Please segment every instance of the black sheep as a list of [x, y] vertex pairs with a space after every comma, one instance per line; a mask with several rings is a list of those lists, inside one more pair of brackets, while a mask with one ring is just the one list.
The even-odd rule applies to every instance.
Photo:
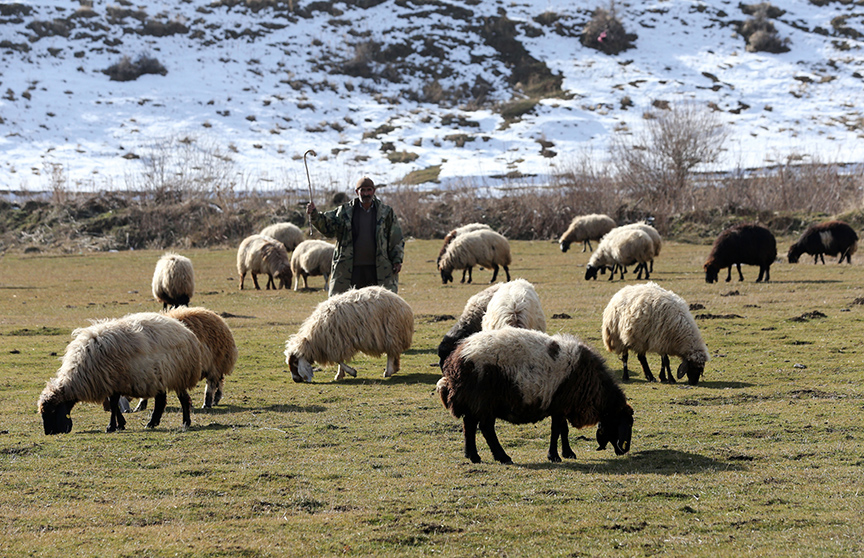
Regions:
[[765, 227], [755, 224], [739, 224], [725, 230], [718, 236], [704, 265], [707, 283], [713, 283], [718, 281], [719, 270], [729, 267], [726, 282], [731, 280], [732, 265], [736, 265], [740, 281], [744, 280], [740, 264], [757, 265], [761, 268], [756, 282], [770, 281], [770, 267], [777, 255], [776, 240], [773, 234]]
[[857, 249], [858, 236], [852, 227], [844, 222], [835, 220], [813, 225], [807, 228], [798, 241], [791, 246], [787, 255], [789, 263], [797, 263], [803, 252], [814, 256], [814, 264], [818, 262], [820, 258], [824, 265], [824, 253], [830, 256], [839, 255], [838, 263], [842, 263], [844, 259], [851, 264], [851, 255], [855, 253]]

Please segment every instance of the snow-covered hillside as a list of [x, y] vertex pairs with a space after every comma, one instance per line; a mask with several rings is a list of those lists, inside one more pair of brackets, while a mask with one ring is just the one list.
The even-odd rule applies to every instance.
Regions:
[[[523, 175], [538, 181], [589, 154], [604, 159], [611, 134], [638, 131], [646, 114], [667, 103], [692, 102], [713, 108], [730, 129], [723, 166], [758, 166], [791, 157], [813, 156], [824, 162], [864, 162], [864, 51], [864, 7], [861, 2], [785, 0], [776, 4], [785, 12], [771, 20], [790, 50], [782, 54], [748, 53], [735, 25], [748, 19], [736, 0], [670, 0], [615, 2], [615, 11], [628, 32], [636, 34], [635, 47], [613, 56], [582, 46], [578, 37], [596, 7], [610, 8], [609, 1], [555, 2], [548, 0], [351, 0], [344, 2], [273, 0], [153, 0], [141, 4], [127, 1], [19, 0], [0, 4], [0, 189], [42, 190], [59, 183], [72, 190], [127, 189], [131, 179], [156, 166], [152, 158], [181, 145], [216, 155], [236, 174], [239, 187], [271, 189], [306, 187], [302, 153], [311, 148], [319, 155], [308, 162], [315, 185], [345, 190], [363, 173], [382, 183], [395, 183], [412, 171], [438, 166], [443, 184], [470, 178], [486, 185], [501, 177]], [[499, 112], [523, 90], [513, 83], [507, 53], [489, 37], [490, 21], [513, 25], [517, 44], [561, 79], [564, 95], [545, 99], [515, 122], [506, 122]], [[168, 73], [145, 75], [133, 81], [111, 81], [104, 71], [127, 56], [132, 62], [143, 56], [157, 60]]]

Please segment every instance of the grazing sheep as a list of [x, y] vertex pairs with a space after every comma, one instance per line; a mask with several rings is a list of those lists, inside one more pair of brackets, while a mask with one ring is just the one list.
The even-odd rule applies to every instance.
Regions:
[[322, 240], [305, 240], [297, 245], [291, 256], [291, 271], [294, 278], [294, 290], [298, 291], [301, 277], [303, 281], [304, 289], [308, 288], [307, 276], [315, 276], [322, 275], [325, 283], [324, 288], [327, 290], [335, 246]]
[[167, 315], [179, 321], [191, 330], [201, 344], [202, 368], [202, 379], [206, 379], [205, 398], [202, 408], [209, 408], [219, 403], [223, 395], [224, 377], [232, 373], [238, 357], [238, 350], [232, 333], [224, 319], [215, 313], [205, 308], [196, 307], [194, 308], [179, 308], [169, 311]]
[[655, 251], [655, 244], [647, 233], [637, 228], [630, 228], [618, 227], [603, 237], [590, 259], [586, 267], [585, 280], [596, 279], [599, 270], [606, 267], [613, 267], [609, 280], [613, 280], [616, 268], [620, 271], [620, 279], [624, 280], [625, 267], [634, 263], [638, 263], [636, 269], [637, 279], [641, 279], [642, 272], [645, 271], [645, 279], [649, 278], [648, 262], [653, 259]]
[[334, 380], [341, 380], [346, 373], [356, 378], [357, 372], [343, 362], [351, 359], [358, 351], [374, 357], [387, 353], [387, 361], [384, 377], [390, 377], [400, 369], [400, 355], [410, 347], [414, 332], [413, 313], [410, 307], [401, 297], [385, 288], [376, 285], [335, 295], [319, 304], [310, 316], [302, 323], [298, 332], [287, 340], [284, 353], [295, 382], [310, 382], [313, 376], [312, 363], [326, 364], [339, 364]]
[[259, 234], [273, 238], [277, 240], [283, 244], [287, 252], [291, 252], [296, 249], [296, 246], [304, 241], [304, 234], [300, 228], [291, 223], [277, 223], [265, 227]]
[[547, 458], [553, 462], [561, 461], [556, 443], [560, 435], [563, 458], [576, 458], [568, 440], [568, 422], [577, 429], [599, 423], [597, 439], [601, 450], [611, 441], [617, 455], [621, 455], [629, 451], [633, 421], [633, 411], [603, 360], [597, 353], [572, 335], [562, 334], [551, 336], [536, 331], [506, 327], [498, 330], [481, 331], [463, 340], [446, 360], [436, 387], [443, 404], [457, 418], [463, 418], [465, 456], [475, 463], [481, 462], [475, 439], [478, 424], [495, 459], [502, 463], [511, 463], [511, 459], [500, 445], [495, 430], [495, 419], [501, 419], [514, 424], [535, 423], [547, 417], [552, 417], [551, 436]]
[[484, 317], [489, 303], [494, 294], [506, 283], [499, 283], [490, 286], [469, 298], [457, 323], [446, 333], [438, 347], [439, 366], [443, 368], [444, 361], [452, 353], [459, 341], [481, 330], [483, 317]]
[[616, 223], [611, 217], [601, 214], [590, 214], [574, 217], [566, 231], [564, 232], [559, 241], [559, 247], [562, 252], [567, 252], [570, 246], [574, 242], [583, 242], [583, 247], [582, 252], [593, 250], [590, 240], [595, 240], [599, 241], [603, 236], [616, 227]]
[[653, 262], [656, 257], [659, 256], [662, 248], [662, 239], [658, 231], [652, 226], [644, 222], [637, 222], [619, 227], [623, 229], [634, 228], [644, 231], [650, 236], [654, 246], [654, 253], [649, 265], [649, 269], [653, 274]]
[[676, 374], [679, 380], [686, 375], [691, 385], [697, 385], [706, 363], [709, 359], [707, 348], [686, 302], [674, 292], [662, 288], [653, 282], [624, 287], [613, 296], [603, 312], [602, 337], [607, 350], [621, 355], [623, 366], [623, 380], [629, 380], [629, 374], [627, 366], [629, 349], [635, 352], [648, 382], [655, 381], [645, 357], [646, 352], [653, 352], [661, 355], [660, 381], [675, 384], [670, 365], [669, 355], [680, 357], [682, 361]]
[[163, 303], [163, 310], [173, 307], [186, 306], [188, 305], [194, 293], [194, 273], [191, 260], [183, 256], [170, 252], [163, 255], [157, 262], [152, 280], [152, 294], [156, 300]]
[[505, 237], [494, 231], [482, 229], [457, 235], [440, 258], [438, 266], [443, 284], [454, 281], [452, 273], [454, 269], [468, 269], [468, 283], [472, 283], [472, 269], [474, 265], [490, 268], [494, 271], [490, 283], [494, 283], [497, 278], [499, 266], [503, 267], [508, 282], [510, 281], [509, 266], [511, 262], [511, 254], [509, 244]]
[[760, 269], [758, 277], [756, 282], [770, 281], [770, 267], [777, 255], [776, 240], [773, 234], [765, 227], [755, 224], [740, 224], [729, 228], [720, 233], [714, 243], [703, 268], [706, 273], [706, 283], [713, 283], [718, 281], [719, 270], [729, 267], [726, 282], [731, 280], [732, 265], [736, 265], [740, 281], [745, 280], [741, 271], [741, 264], [758, 265]]
[[[477, 223], [471, 223], [452, 230], [444, 237], [442, 246], [436, 261], [436, 267], [440, 267], [440, 262], [448, 247], [454, 238], [460, 234], [471, 232], [478, 230], [492, 230], [491, 227], [485, 224]], [[463, 276], [461, 282], [465, 283], [465, 275], [468, 269], [463, 269]]]
[[492, 297], [488, 303], [486, 312], [480, 325], [483, 330], [498, 329], [508, 326], [525, 329], [531, 329], [546, 332], [546, 322], [540, 299], [532, 284], [523, 279], [516, 279], [503, 285]]
[[274, 275], [280, 279], [280, 288], [284, 288], [291, 283], [291, 276], [290, 258], [282, 243], [270, 237], [259, 235], [251, 235], [242, 241], [238, 249], [237, 258], [237, 269], [240, 276], [240, 290], [243, 290], [246, 273], [251, 273], [255, 289], [260, 290], [256, 274], [268, 274], [268, 279], [266, 286], [267, 290], [277, 288], [274, 279]]
[[191, 401], [188, 391], [197, 384], [201, 376], [201, 353], [200, 344], [193, 333], [179, 321], [164, 315], [155, 313], [138, 313], [120, 318], [96, 322], [89, 327], [73, 330], [73, 340], [67, 347], [56, 377], [48, 382], [39, 399], [38, 404], [46, 435], [71, 432], [72, 427], [71, 410], [78, 401], [98, 403], [109, 400], [111, 417], [107, 431], [124, 430], [126, 422], [119, 408], [121, 394], [144, 398], [155, 397], [154, 411], [146, 428], [154, 428], [159, 424], [166, 405], [166, 391], [175, 391], [181, 405], [184, 428], [191, 425]]
[[852, 227], [844, 222], [835, 220], [812, 225], [806, 229], [798, 241], [791, 246], [787, 255], [789, 263], [797, 263], [803, 252], [814, 256], [814, 265], [821, 258], [822, 263], [825, 263], [824, 254], [831, 256], [839, 254], [838, 263], [842, 263], [844, 259], [851, 264], [851, 255], [857, 251], [857, 244], [858, 236]]

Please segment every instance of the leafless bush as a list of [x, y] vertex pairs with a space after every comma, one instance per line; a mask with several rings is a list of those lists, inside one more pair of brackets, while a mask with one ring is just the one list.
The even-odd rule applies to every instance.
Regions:
[[618, 18], [613, 3], [609, 9], [597, 8], [594, 12], [591, 19], [584, 28], [580, 40], [583, 46], [601, 51], [605, 53], [614, 55], [633, 47], [633, 42], [638, 37], [634, 34], [628, 34], [622, 23]]
[[739, 26], [738, 32], [747, 40], [747, 52], [764, 52], [777, 53], [788, 52], [789, 38], [781, 39], [776, 29], [768, 18], [779, 17], [784, 12], [764, 1], [764, 3], [747, 6], [744, 12], [752, 15], [752, 17]]
[[633, 199], [641, 199], [660, 214], [668, 215], [692, 207], [694, 202], [692, 178], [695, 170], [716, 161], [728, 134], [714, 112], [691, 103], [683, 103], [646, 120], [643, 130], [632, 137], [619, 134], [613, 137], [611, 147], [612, 160], [620, 186], [623, 192]]
[[101, 72], [108, 75], [111, 81], [132, 81], [145, 74], [158, 74], [163, 76], [167, 74], [167, 70], [157, 59], [141, 54], [134, 63], [128, 56], [124, 56], [121, 60]]

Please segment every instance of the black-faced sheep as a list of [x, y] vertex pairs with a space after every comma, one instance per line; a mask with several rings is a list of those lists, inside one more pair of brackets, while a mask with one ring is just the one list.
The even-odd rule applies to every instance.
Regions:
[[714, 243], [703, 268], [706, 274], [706, 283], [717, 283], [720, 269], [729, 267], [726, 282], [731, 280], [732, 265], [736, 265], [740, 281], [745, 280], [741, 271], [741, 264], [758, 265], [760, 269], [758, 277], [756, 282], [770, 281], [770, 267], [777, 255], [776, 240], [773, 234], [763, 226], [755, 224], [740, 224], [729, 228], [720, 233]]
[[682, 361], [677, 371], [679, 380], [686, 375], [691, 385], [697, 385], [706, 363], [709, 359], [707, 348], [687, 304], [680, 296], [653, 283], [649, 283], [624, 287], [613, 296], [604, 311], [602, 323], [602, 337], [607, 350], [621, 355], [623, 366], [623, 379], [628, 380], [628, 351], [635, 351], [646, 378], [650, 382], [655, 381], [645, 357], [646, 352], [653, 352], [661, 355], [660, 381], [674, 383], [669, 360], [670, 355], [680, 357]]
[[140, 313], [94, 323], [91, 327], [75, 329], [73, 339], [67, 347], [56, 377], [49, 382], [39, 398], [38, 407], [42, 417], [45, 434], [69, 433], [72, 429], [71, 410], [78, 401], [101, 403], [108, 398], [111, 414], [107, 432], [124, 429], [126, 422], [119, 408], [120, 395], [146, 398], [155, 397], [154, 410], [147, 427], [154, 428], [159, 424], [167, 402], [166, 395], [168, 391], [175, 391], [181, 405], [184, 428], [191, 425], [191, 401], [188, 391], [197, 384], [201, 376], [201, 353], [200, 344], [194, 334], [178, 320], [156, 313]]
[[585, 280], [596, 279], [599, 270], [608, 267], [613, 269], [608, 280], [614, 279], [614, 269], [618, 269], [622, 280], [624, 279], [625, 267], [634, 263], [638, 264], [636, 268], [637, 278], [641, 280], [643, 271], [647, 280], [649, 276], [649, 269], [647, 263], [654, 259], [655, 245], [649, 234], [637, 228], [630, 228], [618, 227], [603, 237], [598, 247], [592, 255], [586, 267]]
[[300, 228], [291, 223], [277, 223], [265, 227], [259, 234], [273, 238], [277, 240], [283, 244], [287, 252], [292, 252], [304, 239], [304, 234]]
[[814, 265], [821, 258], [822, 263], [825, 264], [824, 253], [830, 256], [839, 255], [838, 263], [842, 263], [844, 259], [851, 264], [851, 257], [857, 250], [858, 236], [853, 228], [844, 222], [835, 220], [812, 225], [806, 229], [797, 242], [790, 247], [787, 255], [789, 263], [797, 263], [803, 252], [814, 256]]
[[303, 282], [303, 288], [308, 289], [308, 276], [323, 276], [325, 291], [328, 287], [335, 246], [322, 240], [306, 240], [297, 245], [291, 256], [291, 270], [294, 277], [294, 290], [298, 291], [301, 277]]
[[445, 359], [452, 353], [459, 341], [475, 333], [481, 331], [483, 318], [487, 310], [488, 305], [491, 299], [504, 283], [499, 283], [490, 286], [469, 298], [460, 317], [443, 338], [438, 348], [439, 366], [443, 367]]
[[499, 443], [495, 430], [495, 419], [501, 419], [514, 424], [535, 423], [547, 417], [552, 419], [550, 444], [547, 456], [552, 463], [560, 461], [556, 440], [561, 437], [561, 455], [566, 458], [576, 458], [569, 444], [568, 424], [580, 428], [599, 423], [597, 435], [600, 450], [611, 442], [617, 455], [625, 454], [630, 448], [634, 412], [599, 354], [568, 333], [551, 336], [541, 332], [507, 327], [502, 329], [479, 332], [462, 341], [447, 359], [442, 370], [444, 376], [437, 382], [437, 391], [444, 405], [454, 417], [463, 419], [465, 456], [476, 464], [480, 462], [475, 440], [478, 424], [495, 459], [502, 463], [510, 463], [511, 459]]
[[250, 273], [256, 290], [260, 290], [257, 278], [257, 274], [267, 274], [268, 278], [266, 286], [267, 290], [277, 288], [274, 280], [274, 276], [280, 279], [280, 288], [287, 288], [286, 285], [290, 285], [292, 277], [290, 263], [290, 258], [282, 243], [270, 237], [259, 235], [251, 235], [242, 241], [238, 249], [237, 258], [237, 269], [240, 276], [239, 290], [243, 290], [246, 273]]
[[285, 357], [295, 382], [310, 382], [313, 376], [312, 363], [318, 363], [322, 365], [339, 364], [335, 380], [343, 379], [346, 373], [356, 378], [357, 371], [344, 363], [360, 351], [374, 358], [386, 353], [388, 359], [383, 377], [390, 377], [400, 369], [400, 355], [410, 347], [414, 333], [413, 313], [409, 305], [398, 295], [382, 287], [374, 286], [360, 289], [352, 289], [321, 302], [312, 313], [301, 325], [297, 334], [291, 336], [286, 342]]
[[[436, 261], [436, 267], [440, 267], [440, 263], [441, 259], [446, 252], [448, 247], [455, 237], [461, 234], [478, 230], [492, 230], [489, 225], [478, 223], [470, 223], [452, 230], [444, 237], [442, 246]], [[465, 276], [468, 269], [463, 269], [463, 276], [461, 282], [465, 283]]]
[[488, 304], [480, 326], [483, 330], [500, 329], [507, 326], [525, 329], [530, 329], [546, 332], [546, 322], [541, 302], [537, 293], [532, 284], [523, 279], [517, 279], [503, 284], [499, 290], [493, 295]]
[[595, 240], [599, 241], [603, 236], [616, 227], [616, 223], [611, 217], [601, 214], [591, 214], [574, 217], [568, 228], [561, 236], [559, 242], [559, 247], [562, 252], [567, 252], [570, 246], [574, 242], [583, 242], [583, 252], [592, 250], [591, 240]]
[[208, 309], [197, 307], [191, 308], [179, 308], [169, 311], [167, 315], [179, 321], [191, 330], [201, 344], [202, 366], [202, 379], [206, 380], [205, 396], [202, 408], [208, 408], [218, 404], [222, 397], [225, 376], [231, 374], [238, 358], [238, 350], [232, 332], [223, 318]]
[[491, 230], [477, 230], [456, 236], [440, 259], [438, 265], [443, 284], [454, 281], [452, 273], [454, 269], [468, 269], [468, 284], [472, 281], [472, 266], [480, 266], [493, 269], [493, 274], [490, 282], [494, 283], [497, 278], [499, 266], [503, 267], [508, 282], [510, 281], [509, 266], [511, 262], [511, 255], [509, 243], [505, 237]]
[[174, 253], [166, 253], [157, 262], [152, 280], [152, 293], [154, 298], [163, 304], [163, 310], [173, 307], [186, 306], [188, 305], [194, 293], [194, 272], [191, 259]]

